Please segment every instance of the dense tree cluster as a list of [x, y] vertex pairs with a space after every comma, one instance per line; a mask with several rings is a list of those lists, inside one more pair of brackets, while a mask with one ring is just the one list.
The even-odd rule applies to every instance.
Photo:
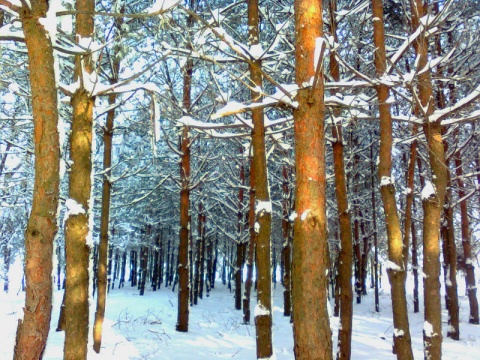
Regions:
[[[398, 359], [413, 359], [409, 329], [406, 276], [414, 276], [414, 311], [419, 312], [420, 276], [423, 272], [425, 359], [441, 359], [440, 275], [445, 285], [449, 327], [446, 336], [459, 340], [457, 272], [465, 274], [472, 324], [480, 323], [474, 266], [480, 249], [480, 131], [480, 61], [479, 42], [480, 6], [477, 0], [424, 1], [420, 0], [323, 1], [299, 0], [200, 1], [54, 0], [0, 0], [0, 252], [5, 292], [9, 290], [8, 269], [16, 258], [24, 258], [26, 294], [25, 315], [18, 328], [15, 359], [39, 359], [43, 354], [51, 320], [52, 271], [58, 288], [66, 287], [58, 329], [65, 331], [65, 358], [86, 358], [89, 329], [88, 298], [92, 292], [98, 301], [93, 328], [95, 351], [99, 352], [107, 293], [129, 283], [141, 292], [167, 287], [179, 292], [177, 331], [188, 331], [188, 309], [214, 289], [216, 279], [231, 288], [245, 323], [256, 322], [258, 359], [272, 357], [271, 285], [284, 287], [284, 316], [292, 316], [297, 359], [350, 359], [353, 297], [360, 303], [369, 286], [374, 289], [377, 309], [380, 266], [386, 267], [392, 291], [394, 351]], [[326, 297], [334, 299], [333, 315], [340, 317], [338, 349], [333, 349]], [[251, 311], [250, 298], [256, 293], [257, 302]]]

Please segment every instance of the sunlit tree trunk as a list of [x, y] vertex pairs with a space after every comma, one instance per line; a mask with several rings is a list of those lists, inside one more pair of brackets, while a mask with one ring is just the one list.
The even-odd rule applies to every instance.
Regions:
[[[70, 158], [72, 163], [69, 180], [69, 198], [70, 206], [67, 202], [68, 215], [65, 224], [66, 272], [65, 315], [66, 320], [65, 329], [64, 359], [86, 359], [87, 355], [88, 330], [89, 326], [89, 264], [90, 246], [88, 242], [89, 232], [89, 220], [93, 205], [91, 201], [92, 181], [92, 148], [94, 99], [86, 87], [84, 74], [89, 74], [93, 73], [91, 53], [75, 56], [75, 79], [79, 81], [80, 85], [73, 95], [71, 101], [73, 109], [73, 115], [70, 138]], [[92, 39], [94, 30], [93, 16], [92, 14], [95, 8], [95, 2], [91, 0], [77, 0], [75, 9], [79, 12], [76, 16], [76, 42], [85, 42], [85, 39]]]
[[[252, 115], [253, 128], [252, 132], [253, 162], [253, 170], [255, 178], [255, 220], [256, 244], [255, 261], [257, 273], [257, 304], [255, 310], [256, 344], [258, 359], [269, 358], [273, 355], [272, 336], [272, 305], [271, 282], [271, 218], [272, 206], [269, 191], [267, 165], [265, 146], [265, 131], [263, 109], [253, 109]], [[248, 4], [249, 46], [255, 46], [259, 44], [259, 17], [258, 0], [250, 0]], [[261, 93], [258, 89], [262, 89], [261, 60], [255, 59], [249, 64], [250, 78], [256, 89], [251, 91], [252, 102], [261, 102]]]
[[20, 17], [25, 36], [28, 56], [33, 118], [34, 125], [35, 177], [32, 208], [25, 233], [25, 274], [26, 288], [23, 320], [19, 320], [17, 331], [14, 355], [14, 359], [30, 360], [42, 358], [50, 327], [52, 303], [52, 268], [53, 242], [57, 229], [57, 212], [59, 197], [59, 187], [60, 175], [59, 171], [60, 149], [58, 127], [57, 92], [55, 82], [54, 59], [51, 40], [44, 26], [39, 22], [39, 18], [45, 18], [48, 5], [47, 0], [31, 0], [31, 9], [21, 8]]
[[[389, 94], [390, 88], [381, 82], [376, 88], [377, 92], [380, 121], [380, 144], [378, 174], [380, 181], [380, 189], [383, 203], [388, 242], [388, 254], [389, 264], [387, 271], [391, 287], [391, 295], [393, 314], [394, 332], [393, 336], [394, 342], [394, 352], [399, 360], [413, 359], [408, 317], [408, 312], [405, 289], [406, 267], [406, 261], [404, 257], [403, 239], [401, 231], [395, 196], [395, 187], [392, 175], [392, 147], [393, 141], [392, 122], [390, 110]], [[375, 67], [378, 79], [382, 79], [385, 74], [386, 64], [385, 39], [383, 8], [383, 0], [373, 0], [372, 4], [374, 20], [374, 42], [376, 50], [374, 56]]]
[[[417, 78], [418, 107], [421, 111], [420, 116], [424, 118], [423, 129], [426, 139], [427, 148], [429, 152], [429, 160], [432, 182], [426, 180], [422, 198], [424, 212], [423, 231], [423, 270], [425, 274], [424, 281], [424, 314], [425, 318], [424, 333], [424, 353], [425, 359], [441, 359], [442, 330], [441, 325], [440, 276], [440, 265], [439, 254], [440, 220], [444, 203], [447, 178], [447, 170], [445, 164], [445, 156], [440, 121], [430, 121], [429, 117], [434, 111], [432, 84], [430, 70], [427, 65], [428, 59], [428, 40], [423, 30], [414, 42], [414, 46], [417, 58], [416, 62], [417, 69], [423, 69]], [[416, 31], [420, 26], [420, 20], [425, 14], [422, 0], [411, 0], [412, 15], [412, 30]]]
[[327, 308], [328, 267], [329, 263], [327, 245], [326, 190], [324, 135], [324, 79], [321, 67], [322, 58], [315, 60], [315, 49], [323, 33], [322, 2], [313, 0], [296, 0], [294, 4], [295, 10], [295, 30], [296, 38], [295, 55], [296, 63], [295, 68], [296, 82], [300, 87], [314, 79], [313, 86], [299, 90], [296, 99], [299, 105], [294, 111], [294, 124], [296, 155], [295, 160], [297, 185], [296, 183], [295, 210], [297, 214], [294, 224], [292, 280], [292, 289], [294, 352], [297, 360], [332, 359], [332, 339]]

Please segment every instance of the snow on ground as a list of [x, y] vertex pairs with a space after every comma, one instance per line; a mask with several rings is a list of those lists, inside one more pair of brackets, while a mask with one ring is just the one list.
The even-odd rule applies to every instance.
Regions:
[[[129, 286], [111, 291], [108, 298], [104, 335], [101, 353], [98, 355], [89, 348], [88, 360], [107, 359], [135, 359], [190, 360], [224, 359], [249, 360], [255, 359], [255, 325], [242, 325], [242, 312], [234, 310], [233, 294], [218, 281], [210, 296], [198, 301], [199, 305], [190, 307], [190, 327], [188, 333], [175, 332], [177, 296], [170, 288], [157, 291], [146, 291], [144, 296], [138, 296], [138, 290]], [[397, 358], [391, 353], [393, 331], [391, 306], [387, 281], [384, 276], [380, 299], [380, 314], [374, 311], [373, 289], [369, 289], [369, 295], [363, 298], [362, 305], [354, 304], [352, 359], [385, 360]], [[444, 338], [443, 349], [444, 359], [451, 360], [457, 359], [468, 360], [478, 359], [480, 352], [480, 326], [468, 325], [468, 300], [462, 287], [464, 279], [459, 276], [459, 286], [461, 318], [461, 340], [457, 342]], [[0, 335], [3, 345], [0, 349], [0, 359], [12, 359], [17, 320], [20, 316], [23, 303], [23, 294], [13, 287], [9, 294], [0, 293]], [[293, 348], [292, 329], [289, 319], [283, 316], [282, 303], [282, 288], [279, 284], [274, 291], [273, 323], [274, 347], [277, 360], [294, 359]], [[51, 330], [44, 359], [49, 360], [62, 359], [63, 343], [64, 334], [55, 332], [63, 291], [54, 291], [54, 310]], [[415, 358], [423, 358], [422, 341], [423, 313], [410, 314], [410, 322]], [[332, 318], [331, 322], [335, 341], [337, 336], [338, 318]], [[445, 335], [447, 327], [445, 310], [443, 328]], [[93, 321], [94, 303], [90, 314]], [[410, 311], [413, 306], [410, 298]]]

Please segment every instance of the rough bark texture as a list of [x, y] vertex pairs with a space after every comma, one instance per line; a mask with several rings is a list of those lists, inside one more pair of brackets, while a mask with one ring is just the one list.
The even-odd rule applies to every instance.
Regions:
[[[328, 261], [326, 220], [324, 125], [324, 76], [319, 70], [315, 87], [299, 89], [296, 99], [299, 105], [294, 111], [294, 124], [296, 155], [295, 161], [297, 182], [295, 209], [298, 215], [294, 223], [292, 282], [294, 352], [297, 360], [332, 359], [332, 339], [327, 310]], [[315, 76], [317, 64], [314, 60], [316, 39], [323, 35], [322, 2], [313, 0], [296, 0], [295, 5], [295, 23], [296, 45], [295, 50], [296, 68], [296, 82], [300, 87]]]
[[28, 52], [34, 128], [35, 166], [35, 177], [32, 208], [25, 233], [25, 266], [26, 294], [23, 320], [19, 320], [14, 355], [14, 359], [30, 360], [42, 358], [50, 327], [52, 303], [52, 269], [53, 241], [58, 228], [56, 219], [59, 196], [59, 166], [60, 152], [58, 128], [57, 92], [55, 85], [54, 60], [51, 41], [43, 26], [39, 22], [39, 18], [45, 17], [47, 9], [47, 0], [31, 0], [32, 10], [23, 9], [20, 15]]
[[[83, 211], [74, 211], [70, 213], [65, 223], [66, 263], [65, 328], [64, 359], [86, 359], [87, 355], [88, 330], [89, 326], [89, 263], [90, 247], [87, 243], [87, 238], [89, 234], [89, 213], [92, 205], [90, 201], [92, 185], [92, 151], [93, 117], [94, 100], [88, 91], [84, 88], [83, 73], [93, 73], [91, 58], [89, 54], [75, 57], [75, 77], [81, 80], [78, 90], [73, 94], [71, 102], [73, 109], [73, 115], [70, 139], [70, 158], [72, 162], [69, 180], [69, 198], [82, 207]], [[77, 0], [76, 9], [81, 13], [76, 16], [76, 30], [77, 42], [82, 38], [88, 38], [93, 36], [93, 17], [84, 13], [93, 13], [95, 6], [94, 0]]]
[[[406, 261], [404, 257], [404, 245], [396, 203], [394, 183], [392, 177], [392, 153], [393, 135], [389, 99], [389, 86], [382, 84], [376, 86], [380, 120], [380, 144], [378, 174], [380, 181], [380, 190], [382, 197], [388, 241], [388, 257], [391, 265], [387, 269], [389, 279], [391, 287], [391, 294], [393, 314], [394, 332], [393, 336], [394, 342], [394, 352], [399, 360], [413, 359], [408, 317], [408, 312], [405, 289], [406, 267]], [[383, 11], [383, 0], [372, 0], [373, 17], [378, 19], [374, 24], [374, 42], [376, 50], [374, 59], [377, 76], [379, 79], [385, 74], [386, 64], [385, 39]]]
[[[253, 129], [252, 134], [253, 158], [253, 170], [255, 178], [255, 218], [256, 246], [255, 259], [257, 274], [257, 303], [255, 313], [257, 359], [269, 358], [273, 355], [272, 334], [272, 305], [271, 282], [271, 203], [269, 191], [267, 165], [265, 146], [265, 131], [263, 109], [253, 109], [252, 114]], [[259, 12], [257, 0], [250, 0], [248, 6], [249, 42], [251, 46], [259, 44]], [[256, 88], [262, 89], [261, 61], [257, 59], [252, 62], [249, 67], [251, 80]], [[252, 89], [251, 96], [253, 102], [261, 102], [261, 93]]]
[[[337, 202], [337, 209], [339, 225], [340, 247], [338, 257], [338, 274], [337, 279], [339, 287], [340, 319], [340, 324], [338, 332], [337, 359], [348, 360], [351, 356], [351, 340], [353, 311], [352, 270], [353, 245], [352, 240], [352, 230], [347, 191], [347, 183], [344, 162], [344, 154], [342, 130], [342, 124], [337, 124], [333, 118], [332, 130], [333, 144], [333, 160], [335, 180], [335, 191]], [[330, 0], [330, 32], [337, 43], [338, 37], [336, 31], [336, 17], [337, 5], [336, 0]], [[330, 56], [330, 72], [335, 82], [340, 80], [339, 66], [333, 51]], [[335, 118], [340, 116], [340, 108], [335, 108], [333, 112]], [[336, 89], [331, 91], [335, 93]]]
[[[419, 115], [424, 117], [423, 131], [424, 131], [428, 149], [432, 183], [435, 191], [431, 196], [422, 199], [424, 213], [423, 232], [423, 244], [424, 254], [423, 258], [424, 284], [424, 307], [425, 311], [424, 342], [424, 359], [441, 359], [441, 345], [442, 339], [441, 316], [440, 285], [440, 265], [439, 254], [440, 220], [444, 203], [447, 178], [443, 140], [441, 130], [441, 125], [439, 121], [431, 122], [428, 117], [434, 112], [433, 94], [430, 70], [427, 70], [418, 75], [416, 90], [418, 94], [418, 107], [423, 112]], [[424, 69], [428, 61], [428, 43], [425, 33], [421, 33], [414, 42], [414, 46], [417, 57], [417, 69]], [[411, 2], [412, 14], [412, 30], [416, 31], [420, 24], [420, 19], [424, 14], [423, 1], [417, 0]]]

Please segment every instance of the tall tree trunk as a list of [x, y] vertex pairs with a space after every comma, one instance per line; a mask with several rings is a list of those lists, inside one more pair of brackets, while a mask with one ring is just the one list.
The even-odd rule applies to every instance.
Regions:
[[282, 170], [283, 180], [282, 188], [283, 192], [282, 205], [282, 222], [283, 248], [282, 252], [284, 273], [283, 272], [284, 300], [284, 316], [291, 316], [291, 240], [290, 231], [291, 225], [289, 221], [290, 206], [291, 208], [290, 199], [290, 195], [291, 191], [289, 187], [288, 176], [288, 165], [284, 165]]
[[[418, 102], [416, 106], [422, 111], [421, 115], [424, 119], [423, 127], [429, 152], [429, 159], [432, 181], [425, 181], [425, 186], [422, 192], [422, 200], [424, 212], [423, 231], [423, 244], [424, 254], [423, 258], [424, 284], [424, 306], [425, 310], [424, 343], [424, 353], [425, 359], [441, 359], [441, 347], [442, 339], [441, 316], [440, 285], [440, 265], [439, 254], [440, 220], [444, 203], [447, 178], [443, 140], [441, 130], [441, 125], [439, 121], [430, 121], [429, 116], [434, 112], [433, 94], [430, 70], [427, 65], [428, 61], [428, 41], [424, 31], [414, 40], [414, 46], [417, 58], [417, 69], [423, 71], [418, 75], [417, 84]], [[412, 31], [416, 31], [420, 26], [420, 19], [425, 13], [422, 0], [411, 0], [412, 16]]]
[[[107, 292], [107, 251], [109, 244], [109, 234], [110, 208], [111, 189], [112, 185], [110, 181], [111, 174], [112, 145], [114, 126], [115, 112], [115, 108], [108, 110], [105, 127], [103, 129], [104, 152], [103, 157], [103, 168], [102, 197], [100, 221], [100, 233], [98, 262], [97, 279], [98, 292], [97, 297], [97, 304], [94, 323], [93, 334], [93, 348], [96, 353], [100, 352], [102, 337], [102, 331], [105, 312]], [[113, 84], [117, 82], [120, 69], [120, 59], [118, 55], [120, 50], [119, 46], [114, 46], [112, 65], [112, 75], [110, 82]], [[119, 33], [123, 22], [123, 18], [114, 18], [116, 32]], [[111, 94], [108, 99], [109, 105], [114, 105], [117, 97], [116, 94]], [[121, 13], [124, 8], [122, 7]]]
[[457, 153], [455, 157], [456, 174], [457, 178], [457, 184], [459, 188], [458, 195], [461, 200], [460, 205], [461, 225], [462, 243], [466, 272], [466, 283], [470, 309], [469, 323], [474, 324], [479, 324], [479, 307], [476, 295], [477, 289], [475, 277], [475, 272], [474, 261], [475, 257], [472, 253], [469, 219], [468, 218], [468, 207], [463, 179], [463, 172], [461, 154]]
[[56, 216], [58, 206], [60, 177], [59, 173], [60, 149], [58, 127], [57, 93], [55, 79], [53, 48], [50, 37], [43, 25], [39, 23], [39, 18], [45, 18], [49, 2], [45, 0], [31, 0], [31, 9], [23, 7], [20, 13], [28, 53], [29, 69], [29, 77], [31, 86], [33, 119], [34, 125], [35, 177], [32, 208], [25, 233], [25, 272], [26, 290], [23, 320], [19, 320], [15, 344], [14, 359], [23, 360], [41, 359], [44, 351], [50, 327], [52, 303], [52, 271], [53, 241], [58, 228]]
[[[89, 268], [90, 246], [88, 237], [92, 235], [89, 228], [89, 218], [94, 206], [91, 202], [92, 182], [92, 148], [94, 99], [86, 88], [84, 75], [93, 73], [91, 54], [75, 56], [75, 77], [81, 84], [72, 97], [73, 117], [70, 138], [70, 158], [72, 162], [69, 181], [69, 199], [67, 205], [68, 216], [65, 223], [66, 275], [65, 315], [66, 319], [64, 351], [64, 359], [86, 359], [87, 351], [89, 320]], [[80, 13], [76, 14], [76, 37], [79, 42], [87, 38], [93, 38], [94, 27], [93, 14], [96, 3], [92, 0], [76, 0], [76, 10]]]
[[[380, 189], [383, 203], [388, 242], [388, 255], [389, 263], [387, 271], [391, 287], [391, 296], [393, 313], [394, 333], [394, 352], [399, 360], [413, 359], [413, 354], [411, 344], [405, 288], [406, 271], [403, 246], [404, 246], [396, 204], [395, 193], [395, 188], [392, 176], [392, 149], [393, 137], [389, 98], [389, 87], [381, 82], [376, 88], [379, 106], [380, 126], [380, 142], [378, 175], [380, 179]], [[373, 13], [374, 19], [379, 19], [374, 21], [374, 43], [376, 49], [374, 59], [377, 77], [380, 79], [385, 75], [386, 65], [385, 38], [383, 10], [383, 0], [372, 0]]]
[[250, 308], [251, 291], [253, 283], [253, 270], [255, 250], [256, 235], [255, 230], [255, 178], [253, 162], [254, 162], [254, 158], [250, 156], [250, 176], [249, 199], [248, 228], [249, 226], [249, 239], [246, 260], [246, 276], [244, 289], [243, 308], [243, 320], [244, 324], [250, 324], [251, 313]]
[[324, 142], [324, 79], [322, 71], [322, 55], [320, 50], [319, 59], [315, 59], [315, 51], [318, 41], [323, 35], [322, 2], [313, 0], [296, 0], [294, 4], [295, 10], [295, 32], [296, 36], [295, 59], [296, 82], [300, 88], [314, 78], [312, 88], [299, 89], [296, 99], [299, 105], [294, 111], [294, 124], [296, 155], [295, 162], [297, 180], [295, 210], [298, 214], [294, 223], [292, 282], [294, 352], [297, 360], [332, 359], [332, 339], [327, 308], [328, 267], [326, 200], [325, 155]]
[[374, 274], [374, 287], [375, 307], [375, 311], [380, 312], [379, 291], [379, 271], [378, 267], [379, 263], [378, 250], [378, 236], [377, 231], [376, 196], [374, 188], [375, 181], [374, 172], [374, 168], [375, 166], [373, 152], [373, 147], [370, 147], [370, 159], [371, 181], [371, 186], [372, 220], [373, 227], [374, 247], [373, 272]]
[[[178, 302], [178, 306], [176, 330], [182, 332], [187, 332], [189, 323], [189, 294], [190, 290], [189, 285], [189, 261], [188, 257], [189, 247], [190, 218], [189, 214], [190, 200], [190, 147], [189, 126], [183, 126], [180, 144], [181, 157], [180, 166], [181, 189], [180, 192], [180, 229], [178, 251], [178, 277], [179, 281]], [[183, 99], [182, 103], [185, 110], [189, 113], [191, 106], [191, 95], [193, 68], [193, 60], [189, 57], [185, 66], [183, 84]], [[186, 23], [190, 26], [193, 24], [193, 18], [190, 14]], [[190, 0], [190, 7], [193, 8], [194, 0]]]
[[[238, 195], [237, 227], [237, 256], [236, 261], [235, 284], [235, 310], [241, 310], [242, 306], [242, 284], [243, 266], [244, 262], [243, 255], [244, 245], [242, 239], [243, 230], [244, 208], [243, 204], [244, 200], [245, 172], [243, 161], [242, 159], [242, 163], [240, 166], [240, 185]], [[239, 150], [241, 157], [243, 153], [243, 146], [242, 145]]]
[[[451, 185], [447, 189], [446, 194], [444, 212], [444, 218], [442, 223], [441, 232], [443, 243], [444, 275], [446, 293], [445, 294], [446, 306], [448, 313], [448, 326], [447, 336], [455, 340], [459, 340], [460, 336], [459, 325], [459, 311], [456, 276], [457, 270], [457, 259], [455, 242], [454, 221], [454, 214], [452, 206], [452, 198]], [[449, 174], [448, 176], [448, 182], [451, 184]], [[447, 160], [447, 167], [449, 166]]]
[[[272, 305], [271, 282], [271, 219], [272, 205], [269, 192], [267, 164], [265, 145], [265, 131], [263, 109], [252, 109], [252, 116], [253, 128], [252, 132], [253, 162], [253, 170], [255, 178], [255, 218], [256, 246], [255, 259], [257, 274], [257, 304], [255, 310], [256, 344], [258, 359], [269, 358], [273, 355], [272, 334]], [[258, 46], [260, 37], [258, 0], [250, 0], [248, 4], [249, 46]], [[256, 59], [249, 62], [250, 78], [256, 88], [251, 91], [251, 98], [253, 102], [261, 102], [261, 91], [257, 90], [262, 88], [261, 59]]]
[[[347, 185], [344, 161], [344, 155], [342, 129], [342, 123], [337, 124], [336, 120], [341, 114], [341, 108], [335, 108], [333, 112], [334, 118], [332, 122], [333, 152], [333, 160], [335, 179], [335, 191], [337, 202], [337, 211], [338, 215], [340, 243], [337, 263], [340, 311], [340, 323], [338, 333], [337, 360], [348, 360], [351, 356], [351, 341], [353, 310], [353, 294], [351, 281], [352, 277], [352, 259], [353, 255], [352, 230], [347, 191]], [[336, 0], [330, 0], [330, 32], [336, 43], [338, 40], [336, 29], [336, 20], [337, 4]], [[334, 52], [330, 53], [330, 73], [335, 81], [340, 81], [340, 76], [339, 65]]]

